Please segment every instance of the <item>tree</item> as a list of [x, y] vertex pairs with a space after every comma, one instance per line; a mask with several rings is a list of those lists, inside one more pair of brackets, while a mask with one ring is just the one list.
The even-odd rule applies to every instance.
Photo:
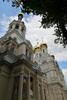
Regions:
[[67, 22], [67, 0], [12, 0], [12, 6], [15, 7], [19, 7], [21, 4], [22, 8], [21, 6], [21, 10], [23, 13], [27, 12], [28, 13], [33, 12], [33, 13], [38, 15], [38, 14], [42, 15], [42, 21], [41, 23], [45, 29], [46, 28], [48, 27], [48, 28], [52, 26], [56, 25], [55, 32], [56, 37], [57, 35], [57, 39], [55, 39], [55, 43], [59, 43], [64, 45], [65, 47], [67, 44], [67, 28], [66, 30]]

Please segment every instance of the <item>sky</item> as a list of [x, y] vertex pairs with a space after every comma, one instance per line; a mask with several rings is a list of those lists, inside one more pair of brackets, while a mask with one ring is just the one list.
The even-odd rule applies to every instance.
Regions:
[[[55, 55], [55, 59], [59, 62], [58, 63], [64, 74], [65, 80], [67, 84], [67, 47], [65, 48], [63, 48], [63, 46], [58, 44], [54, 44], [54, 39], [57, 37], [53, 35], [54, 33], [54, 28], [52, 28], [52, 27], [48, 29], [47, 27], [47, 29], [43, 29], [41, 26], [40, 28], [41, 24], [41, 16], [37, 15], [39, 16], [33, 15], [32, 13], [29, 15], [25, 14], [23, 20], [25, 22], [26, 28], [26, 38], [31, 41], [32, 45], [35, 46], [37, 45], [37, 42], [42, 43], [47, 43], [48, 47], [48, 52], [53, 55]], [[13, 8], [11, 5], [11, 3], [4, 2], [4, 4], [2, 0], [0, 0], [0, 37], [1, 37], [5, 34], [8, 29], [9, 24], [12, 20], [17, 19], [17, 16], [20, 11], [20, 8]]]

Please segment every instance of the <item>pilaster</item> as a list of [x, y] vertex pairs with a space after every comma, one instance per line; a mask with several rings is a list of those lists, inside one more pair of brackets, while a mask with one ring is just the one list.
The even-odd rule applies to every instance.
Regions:
[[44, 90], [43, 79], [42, 81], [42, 100], [45, 100], [44, 94]]
[[37, 78], [36, 83], [36, 100], [40, 100], [40, 96], [39, 87], [39, 80]]
[[23, 97], [22, 93], [23, 95], [22, 91], [23, 93], [23, 74], [21, 74], [20, 77], [19, 88], [18, 99], [18, 100], [22, 100], [22, 95]]
[[11, 100], [12, 98], [13, 87], [14, 83], [14, 78], [12, 73], [9, 80], [8, 90], [7, 95], [7, 99], [5, 100]]
[[28, 78], [28, 100], [30, 100], [30, 73], [29, 71]]

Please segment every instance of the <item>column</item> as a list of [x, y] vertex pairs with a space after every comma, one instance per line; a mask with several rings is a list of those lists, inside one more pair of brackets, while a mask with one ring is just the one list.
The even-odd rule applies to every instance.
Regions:
[[33, 78], [33, 92], [34, 100], [35, 100], [35, 91], [36, 93], [35, 88], [35, 78]]
[[40, 96], [39, 87], [39, 80], [37, 78], [36, 83], [36, 100], [40, 100]]
[[42, 100], [45, 100], [44, 93], [44, 91], [43, 80], [42, 81]]
[[12, 98], [13, 86], [14, 82], [14, 78], [12, 74], [11, 75], [9, 80], [8, 89], [7, 96], [7, 100], [11, 100]]
[[22, 96], [23, 92], [22, 94], [23, 90], [23, 74], [21, 74], [20, 77], [19, 88], [18, 99], [18, 100], [22, 100]]
[[28, 80], [28, 100], [30, 100], [30, 73], [29, 71]]
[[45, 84], [45, 88], [46, 94], [45, 93], [46, 97], [46, 100], [50, 100], [50, 95], [49, 88], [47, 84]]

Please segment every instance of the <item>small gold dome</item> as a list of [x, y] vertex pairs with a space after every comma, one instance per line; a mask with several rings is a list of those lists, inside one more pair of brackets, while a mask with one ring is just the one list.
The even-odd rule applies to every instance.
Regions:
[[42, 46], [43, 47], [47, 47], [46, 48], [48, 47], [47, 44], [43, 43], [44, 44], [38, 44], [38, 45], [34, 47], [33, 51], [35, 52], [37, 49], [37, 51], [41, 51]]
[[21, 16], [23, 17], [23, 13], [19, 13], [18, 16], [18, 17]]
[[40, 47], [35, 47], [33, 51], [35, 52], [36, 50], [39, 51], [40, 51]]
[[47, 48], [48, 47], [47, 44], [44, 43], [40, 45], [40, 49], [42, 47], [46, 47]]
[[23, 13], [19, 13], [18, 16], [18, 20], [21, 21], [23, 17]]

